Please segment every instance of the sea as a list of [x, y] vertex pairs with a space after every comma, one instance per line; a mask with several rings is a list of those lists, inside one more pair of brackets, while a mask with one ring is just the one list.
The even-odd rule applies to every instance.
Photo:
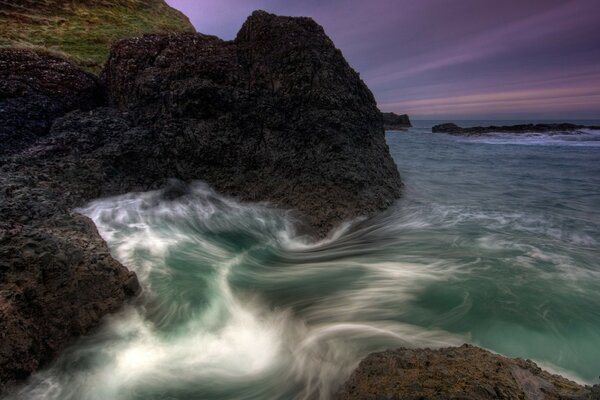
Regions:
[[[577, 134], [488, 135], [471, 138], [431, 133], [435, 121], [414, 121], [413, 129], [386, 132], [387, 143], [404, 182], [403, 195], [389, 210], [367, 219], [349, 221], [318, 243], [296, 233], [293, 214], [266, 204], [242, 203], [216, 193], [202, 181], [191, 184], [191, 194], [167, 201], [157, 192], [133, 193], [94, 201], [79, 210], [93, 220], [116, 258], [139, 275], [143, 293], [117, 313], [107, 317], [95, 332], [78, 340], [51, 365], [36, 374], [8, 399], [51, 400], [328, 399], [368, 353], [399, 347], [441, 347], [470, 343], [506, 356], [532, 359], [544, 368], [585, 384], [599, 383], [600, 368], [600, 131], [585, 130]], [[524, 121], [456, 121], [460, 126], [505, 125]], [[573, 121], [579, 123], [600, 125], [600, 121]]]

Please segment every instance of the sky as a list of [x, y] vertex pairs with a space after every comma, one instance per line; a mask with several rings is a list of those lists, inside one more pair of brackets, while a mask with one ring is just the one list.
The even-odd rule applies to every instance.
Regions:
[[600, 119], [600, 0], [249, 0], [166, 0], [169, 4], [185, 13], [199, 32], [215, 35], [227, 40], [234, 38], [242, 23], [253, 10], [261, 9], [280, 15], [309, 16], [319, 23], [373, 92], [381, 110], [407, 114], [417, 119]]

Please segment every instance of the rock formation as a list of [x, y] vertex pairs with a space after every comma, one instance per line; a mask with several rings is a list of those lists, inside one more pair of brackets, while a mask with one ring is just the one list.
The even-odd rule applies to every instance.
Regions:
[[392, 112], [381, 112], [384, 122], [384, 129], [389, 130], [404, 130], [407, 128], [412, 127], [410, 120], [408, 115], [406, 114], [399, 115]]
[[[76, 336], [90, 331], [106, 313], [112, 312], [139, 289], [135, 276], [114, 260], [90, 221], [72, 210], [96, 197], [160, 187], [170, 178], [203, 179], [219, 191], [242, 200], [268, 201], [277, 206], [298, 210], [298, 217], [316, 237], [321, 237], [342, 221], [386, 208], [400, 195], [401, 181], [384, 139], [383, 121], [371, 93], [318, 25], [309, 18], [280, 17], [256, 11], [245, 23], [234, 41], [225, 42], [215, 37], [191, 33], [149, 35], [116, 43], [103, 74], [104, 84], [69, 63], [48, 55], [8, 49], [1, 53], [3, 97], [0, 104], [0, 134], [4, 138], [0, 160], [0, 338], [0, 389], [26, 378]], [[107, 107], [103, 107], [102, 90], [107, 92]], [[71, 108], [81, 108], [60, 117]]]
[[[350, 67], [319, 25], [309, 18], [278, 17], [264, 12], [255, 12], [244, 24], [234, 41], [226, 42], [217, 38], [198, 34], [152, 35], [120, 42], [114, 47], [104, 73], [111, 106], [129, 113], [134, 123], [156, 135], [139, 150], [150, 156], [159, 149], [159, 144], [171, 154], [164, 160], [172, 165], [156, 165], [158, 174], [165, 170], [183, 180], [202, 178], [219, 191], [247, 201], [269, 201], [278, 206], [299, 210], [321, 237], [342, 221], [384, 209], [400, 194], [400, 178], [386, 145], [380, 115], [371, 92]], [[156, 172], [144, 170], [140, 175], [147, 185], [156, 184], [156, 179], [146, 182]]]
[[509, 359], [469, 345], [435, 350], [427, 349], [400, 349], [371, 354], [361, 362], [359, 366], [334, 398], [338, 400], [377, 400], [381, 399], [398, 400], [439, 399], [490, 400], [494, 399], [553, 400], [600, 399], [600, 385], [584, 387], [557, 375], [553, 375], [541, 369], [532, 361], [520, 359]]
[[472, 127], [464, 128], [452, 123], [446, 123], [444, 124], [436, 125], [432, 127], [432, 133], [445, 133], [455, 135], [464, 135], [466, 136], [481, 135], [492, 133], [507, 133], [511, 134], [532, 133], [571, 133], [576, 132], [582, 129], [600, 129], [600, 127], [580, 125], [568, 123], [550, 124], [525, 124], [506, 126], [502, 126]]

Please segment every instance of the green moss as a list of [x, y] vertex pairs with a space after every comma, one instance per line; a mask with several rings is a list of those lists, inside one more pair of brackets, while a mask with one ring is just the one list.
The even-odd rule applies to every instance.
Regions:
[[193, 26], [183, 14], [169, 6], [161, 0], [114, 0], [116, 1], [76, 2], [54, 1], [57, 3], [34, 9], [14, 7], [0, 11], [0, 47], [16, 46], [42, 49], [65, 56], [91, 71], [99, 72], [108, 56], [112, 43], [123, 38], [137, 36], [147, 33], [193, 31]]

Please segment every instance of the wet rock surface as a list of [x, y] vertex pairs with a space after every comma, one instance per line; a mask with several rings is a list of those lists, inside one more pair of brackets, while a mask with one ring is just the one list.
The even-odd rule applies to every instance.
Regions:
[[27, 157], [18, 162], [5, 164], [0, 170], [0, 209], [2, 216], [0, 223], [0, 349], [0, 390], [26, 378], [32, 372], [49, 360], [75, 337], [86, 333], [97, 324], [103, 315], [117, 310], [128, 296], [135, 294], [136, 277], [111, 257], [109, 250], [90, 220], [73, 212], [72, 208], [94, 193], [93, 182], [84, 183], [84, 175], [80, 178], [83, 187], [72, 193], [74, 180], [69, 181], [69, 175], [78, 175], [81, 166], [70, 162], [52, 164], [48, 161]]
[[[204, 180], [219, 191], [242, 200], [268, 201], [277, 206], [298, 210], [298, 216], [316, 238], [324, 236], [341, 221], [387, 208], [400, 194], [401, 180], [385, 143], [382, 119], [371, 93], [318, 25], [310, 19], [281, 17], [256, 11], [245, 23], [234, 41], [226, 42], [211, 36], [193, 33], [152, 35], [122, 41], [115, 45], [103, 76], [106, 85], [68, 63], [49, 56], [5, 49], [1, 81], [3, 120], [0, 165], [0, 391], [22, 380], [53, 357], [75, 337], [89, 332], [106, 313], [113, 312], [140, 288], [134, 275], [113, 259], [91, 222], [73, 210], [94, 198], [161, 187], [171, 178]], [[102, 107], [105, 89], [110, 107]]]
[[412, 127], [410, 120], [408, 115], [406, 114], [399, 115], [392, 112], [381, 112], [384, 122], [384, 130], [406, 130], [406, 128]]
[[471, 136], [482, 135], [494, 133], [522, 134], [533, 133], [554, 133], [558, 134], [569, 133], [575, 133], [583, 129], [589, 129], [600, 130], [599, 126], [590, 126], [567, 123], [547, 124], [523, 124], [507, 126], [470, 127], [466, 128], [461, 127], [453, 123], [446, 123], [444, 124], [436, 125], [432, 127], [432, 133], [445, 133], [455, 135], [460, 135]]
[[583, 386], [559, 376], [548, 373], [529, 360], [506, 358], [474, 346], [464, 345], [460, 347], [437, 349], [400, 349], [371, 354], [361, 362], [358, 368], [334, 397], [338, 400], [425, 399], [461, 399], [468, 400], [511, 399], [533, 400], [600, 399], [600, 386]]

